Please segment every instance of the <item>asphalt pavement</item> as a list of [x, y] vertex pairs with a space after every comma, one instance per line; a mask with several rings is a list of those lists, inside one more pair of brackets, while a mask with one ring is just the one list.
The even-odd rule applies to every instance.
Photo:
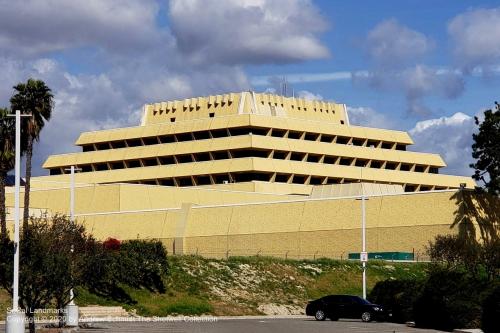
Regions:
[[[353, 320], [328, 321], [318, 322], [313, 319], [307, 318], [293, 318], [287, 319], [279, 318], [275, 319], [271, 318], [262, 318], [234, 319], [226, 318], [222, 319], [213, 317], [213, 319], [202, 322], [196, 322], [197, 318], [187, 318], [186, 321], [177, 319], [173, 321], [166, 318], [156, 319], [156, 321], [144, 322], [100, 322], [92, 323], [89, 328], [80, 328], [78, 332], [87, 333], [130, 333], [134, 332], [149, 333], [161, 333], [165, 332], [172, 333], [249, 333], [255, 332], [272, 333], [300, 333], [304, 332], [353, 333], [435, 333], [441, 331], [413, 328], [398, 324], [390, 323], [376, 323], [378, 322], [365, 323]], [[0, 325], [0, 332], [5, 332], [3, 325]]]

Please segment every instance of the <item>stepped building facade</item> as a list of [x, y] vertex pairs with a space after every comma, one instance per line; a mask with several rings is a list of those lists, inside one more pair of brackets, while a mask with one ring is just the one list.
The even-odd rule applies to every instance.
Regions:
[[[236, 255], [268, 255], [292, 258], [343, 257], [361, 250], [361, 196], [366, 197], [367, 247], [369, 252], [389, 251], [423, 253], [425, 247], [436, 235], [457, 232], [451, 226], [455, 220], [461, 195], [476, 185], [471, 178], [444, 174], [439, 171], [447, 165], [438, 154], [411, 151], [412, 140], [406, 132], [350, 125], [346, 105], [249, 92], [227, 94], [144, 105], [140, 126], [85, 132], [76, 141], [82, 152], [49, 156], [43, 166], [50, 175], [32, 178], [31, 207], [32, 214], [68, 213], [70, 197], [70, 165], [80, 170], [75, 176], [76, 217], [98, 238], [141, 239], [162, 239], [170, 253], [195, 254], [216, 257]], [[467, 207], [477, 207], [476, 216], [487, 216], [489, 211], [500, 211], [497, 202], [472, 198]], [[6, 206], [14, 206], [13, 189], [8, 189]]]
[[436, 190], [458, 188], [464, 182], [468, 188], [475, 185], [471, 178], [438, 174], [440, 169], [446, 165], [439, 155], [408, 151], [413, 142], [406, 132], [355, 126], [350, 125], [346, 105], [249, 92], [237, 93], [151, 104], [144, 106], [141, 126], [83, 133], [76, 142], [83, 152], [50, 156], [44, 165], [56, 181], [72, 165], [78, 166], [82, 171], [78, 178], [81, 182], [102, 183], [131, 183], [172, 186], [198, 186], [258, 181], [283, 184], [312, 185], [342, 184], [360, 182], [401, 185], [406, 192]]

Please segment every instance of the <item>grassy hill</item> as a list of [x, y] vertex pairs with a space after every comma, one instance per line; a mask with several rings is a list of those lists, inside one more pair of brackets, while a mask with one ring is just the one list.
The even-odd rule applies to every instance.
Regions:
[[[144, 290], [127, 290], [137, 303], [123, 306], [129, 310], [136, 311], [138, 315], [151, 316], [163, 316], [173, 314], [251, 315], [262, 314], [298, 314], [302, 312], [307, 301], [327, 294], [340, 293], [362, 295], [361, 278], [361, 264], [356, 261], [342, 261], [325, 259], [311, 260], [287, 260], [264, 257], [235, 257], [228, 260], [218, 260], [192, 256], [169, 256], [171, 271], [167, 279], [167, 293], [157, 294]], [[372, 288], [377, 281], [392, 278], [425, 276], [426, 264], [421, 263], [395, 263], [380, 261], [371, 261], [368, 266], [368, 291]], [[77, 303], [82, 306], [87, 305], [123, 305], [88, 293], [84, 290], [78, 290]], [[0, 317], [4, 316], [8, 300], [5, 293], [0, 292]]]

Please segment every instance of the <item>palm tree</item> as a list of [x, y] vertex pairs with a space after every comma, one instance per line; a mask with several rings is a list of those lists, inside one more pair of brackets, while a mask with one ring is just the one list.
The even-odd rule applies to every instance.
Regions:
[[6, 219], [5, 191], [7, 174], [14, 166], [14, 142], [15, 122], [12, 117], [7, 117], [9, 110], [5, 108], [0, 108], [0, 240], [7, 238]]
[[24, 230], [28, 228], [30, 193], [30, 184], [32, 168], [32, 162], [33, 146], [34, 142], [39, 140], [40, 133], [46, 121], [50, 120], [53, 107], [53, 96], [50, 89], [43, 81], [29, 78], [26, 83], [20, 83], [13, 87], [16, 93], [11, 97], [10, 101], [12, 110], [19, 110], [24, 114], [31, 114], [31, 117], [26, 117], [23, 123], [23, 135], [24, 139], [23, 148], [25, 148], [26, 164], [25, 194], [24, 201], [23, 226]]

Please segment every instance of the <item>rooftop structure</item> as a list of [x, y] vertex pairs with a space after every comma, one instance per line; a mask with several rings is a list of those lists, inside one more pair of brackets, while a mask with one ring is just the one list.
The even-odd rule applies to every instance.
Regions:
[[77, 175], [77, 182], [102, 184], [107, 183], [131, 183], [174, 186], [203, 186], [214, 187], [224, 184], [238, 186], [253, 182], [275, 183], [280, 193], [310, 194], [313, 185], [345, 184], [358, 182], [399, 185], [407, 192], [459, 188], [461, 183], [470, 188], [476, 185], [471, 178], [439, 174], [439, 169], [447, 165], [439, 155], [407, 150], [414, 143], [406, 132], [350, 125], [345, 105], [341, 104], [250, 92], [242, 92], [144, 105], [141, 126], [82, 133], [76, 143], [83, 152], [50, 156], [42, 166], [49, 170], [51, 176], [39, 178], [67, 182], [66, 168], [75, 164], [83, 171]]

